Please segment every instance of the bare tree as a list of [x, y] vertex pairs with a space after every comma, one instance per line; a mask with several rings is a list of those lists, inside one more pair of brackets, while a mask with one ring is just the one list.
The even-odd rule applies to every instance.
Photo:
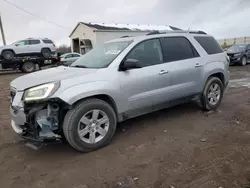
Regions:
[[57, 52], [61, 54], [67, 53], [71, 52], [71, 47], [66, 45], [61, 45], [57, 47]]

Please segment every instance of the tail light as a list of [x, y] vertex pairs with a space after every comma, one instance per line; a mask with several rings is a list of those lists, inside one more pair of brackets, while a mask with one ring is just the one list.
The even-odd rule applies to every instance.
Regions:
[[61, 61], [60, 57], [56, 57], [56, 62], [61, 62]]
[[228, 55], [226, 55], [227, 67], [229, 70], [230, 63], [230, 59]]
[[228, 55], [226, 55], [227, 62], [230, 63], [230, 59]]

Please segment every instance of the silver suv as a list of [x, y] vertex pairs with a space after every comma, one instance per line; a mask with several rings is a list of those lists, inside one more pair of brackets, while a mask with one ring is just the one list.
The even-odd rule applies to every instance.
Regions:
[[29, 38], [24, 40], [23, 40], [13, 43], [14, 44], [4, 46], [0, 48], [0, 55], [6, 60], [10, 60], [19, 55], [30, 55], [37, 54], [41, 55], [46, 58], [56, 51], [56, 48], [54, 43], [49, 39], [45, 38], [41, 39], [37, 38]]
[[69, 67], [57, 67], [29, 74], [18, 78], [11, 82], [11, 124], [13, 128], [21, 137], [34, 141], [44, 142], [50, 140], [61, 140], [64, 136], [71, 146], [80, 151], [87, 152], [95, 150], [108, 144], [111, 140], [115, 132], [117, 123], [140, 115], [149, 113], [157, 110], [193, 100], [197, 101], [204, 110], [214, 110], [220, 105], [224, 90], [228, 83], [229, 77], [228, 71], [229, 61], [227, 56], [213, 37], [199, 32], [186, 32], [171, 32], [163, 34], [155, 34], [137, 37], [130, 37], [113, 40], [95, 48], [77, 60]]

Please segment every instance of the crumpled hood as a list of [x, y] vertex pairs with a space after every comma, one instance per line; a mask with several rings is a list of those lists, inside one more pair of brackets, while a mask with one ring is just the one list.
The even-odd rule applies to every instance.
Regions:
[[94, 73], [98, 70], [96, 69], [91, 69], [67, 67], [59, 66], [61, 67], [52, 68], [32, 73], [19, 77], [14, 80], [10, 83], [11, 86], [20, 91], [39, 85], [51, 82], [56, 81], [62, 80], [75, 77], [82, 76], [89, 74]]

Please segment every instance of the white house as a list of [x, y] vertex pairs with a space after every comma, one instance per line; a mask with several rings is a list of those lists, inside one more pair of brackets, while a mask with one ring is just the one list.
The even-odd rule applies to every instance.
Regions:
[[71, 40], [71, 51], [73, 52], [77, 52], [83, 54], [84, 54], [90, 50], [97, 45], [109, 40], [126, 36], [133, 36], [144, 35], [150, 32], [155, 31], [179, 30], [181, 30], [177, 28], [172, 26], [162, 25], [147, 25], [125, 24], [113, 24], [93, 23], [89, 23], [79, 22], [69, 36]]

